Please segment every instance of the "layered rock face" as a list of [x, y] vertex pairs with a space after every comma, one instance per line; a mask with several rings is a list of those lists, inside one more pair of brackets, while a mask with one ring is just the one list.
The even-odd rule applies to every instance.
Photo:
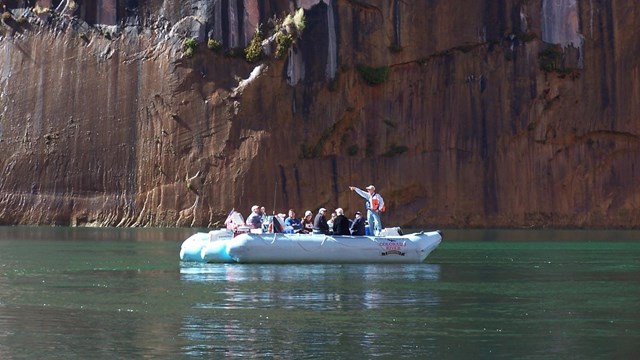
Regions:
[[[437, 0], [433, 1], [251, 0], [129, 0], [71, 1], [42, 0], [36, 1], [6, 1], [0, 46], [0, 223], [93, 226], [218, 226], [232, 207], [246, 215], [253, 204], [265, 205], [268, 212], [343, 207], [348, 215], [363, 208], [363, 200], [347, 187], [374, 184], [388, 203], [382, 223], [410, 227], [632, 227], [640, 226], [639, 146], [640, 122], [640, 39], [634, 33], [640, 22], [636, 1], [560, 0]], [[274, 42], [263, 42], [266, 56], [249, 63], [242, 52], [257, 31], [303, 7], [306, 27], [286, 53], [278, 58], [273, 52]], [[185, 38], [194, 38], [198, 45], [191, 56], [186, 55]], [[210, 38], [222, 44], [218, 52], [206, 47]]]

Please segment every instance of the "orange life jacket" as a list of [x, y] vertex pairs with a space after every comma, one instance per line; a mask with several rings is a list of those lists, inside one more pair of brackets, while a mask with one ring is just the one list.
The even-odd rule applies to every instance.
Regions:
[[377, 198], [373, 197], [372, 196], [371, 203], [371, 209], [374, 210], [378, 210], [379, 204], [379, 200]]
[[386, 205], [383, 204], [381, 208], [380, 206], [380, 202], [378, 198], [376, 197], [372, 197], [371, 200], [371, 209], [374, 210], [378, 210], [378, 212], [383, 213], [386, 211]]

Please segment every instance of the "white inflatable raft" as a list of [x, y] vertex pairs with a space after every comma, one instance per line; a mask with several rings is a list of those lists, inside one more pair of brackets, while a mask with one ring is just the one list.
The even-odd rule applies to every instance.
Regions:
[[394, 233], [396, 235], [374, 236], [340, 236], [311, 234], [253, 233], [236, 234], [230, 230], [224, 229], [211, 231], [207, 233], [196, 233], [183, 242], [180, 252], [180, 260], [214, 263], [374, 263], [420, 263], [441, 243], [442, 236], [440, 231], [414, 233], [400, 236], [397, 228], [385, 229], [387, 234]]

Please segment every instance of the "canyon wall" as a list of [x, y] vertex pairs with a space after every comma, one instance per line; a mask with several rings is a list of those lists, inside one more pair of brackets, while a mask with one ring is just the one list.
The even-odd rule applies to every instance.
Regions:
[[[6, 1], [0, 36], [0, 224], [44, 224], [86, 226], [218, 226], [232, 207], [247, 215], [252, 204], [264, 205], [269, 213], [343, 207], [349, 215], [363, 207], [363, 200], [347, 187], [374, 184], [389, 205], [382, 223], [407, 227], [520, 227], [639, 228], [640, 122], [640, 38], [635, 33], [640, 17], [635, 0], [440, 0], [418, 1], [380, 0], [190, 0], [103, 0], [99, 1], [41, 0], [37, 1]], [[282, 57], [273, 54], [274, 42], [263, 41], [265, 56], [247, 61], [243, 51], [257, 33], [300, 8], [304, 9], [305, 27]], [[188, 50], [184, 39], [194, 39], [198, 46]], [[220, 49], [207, 46], [211, 39], [220, 44]]]

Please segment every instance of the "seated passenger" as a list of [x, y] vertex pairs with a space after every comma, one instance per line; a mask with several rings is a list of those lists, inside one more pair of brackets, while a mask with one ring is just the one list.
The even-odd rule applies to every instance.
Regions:
[[313, 214], [311, 211], [307, 210], [303, 219], [302, 220], [302, 227], [299, 233], [308, 234], [313, 232]]
[[362, 236], [366, 235], [365, 234], [365, 220], [362, 216], [361, 212], [356, 210], [355, 214], [355, 218], [354, 218], [351, 223], [350, 230], [351, 235]]
[[296, 213], [295, 213], [294, 209], [290, 209], [288, 213], [288, 217], [286, 218], [284, 222], [285, 228], [285, 232], [290, 233], [299, 233], [302, 229], [302, 224], [300, 219], [296, 217]]
[[262, 216], [260, 212], [260, 207], [256, 205], [254, 205], [251, 209], [251, 214], [247, 217], [246, 224], [247, 225], [252, 229], [262, 229]]
[[344, 215], [344, 211], [342, 208], [338, 208], [334, 211], [337, 215], [334, 221], [333, 226], [333, 235], [351, 235], [350, 230], [350, 220]]
[[276, 214], [270, 215], [272, 216], [268, 215], [264, 206], [263, 205], [260, 209], [261, 218], [262, 224], [261, 222], [262, 229], [266, 232], [272, 222], [272, 217], [276, 216], [274, 215]]
[[327, 220], [327, 223], [329, 227], [330, 232], [332, 232], [334, 222], [337, 216], [336, 211], [332, 212], [329, 220]]
[[315, 234], [329, 234], [329, 227], [327, 223], [327, 221], [325, 217], [326, 209], [324, 208], [320, 208], [318, 213], [315, 218], [313, 224], [312, 232]]

